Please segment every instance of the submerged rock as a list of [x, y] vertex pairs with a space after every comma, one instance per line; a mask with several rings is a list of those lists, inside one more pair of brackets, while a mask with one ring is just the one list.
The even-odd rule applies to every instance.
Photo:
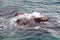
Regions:
[[[19, 27], [24, 27], [22, 26], [26, 27], [24, 26], [29, 27], [34, 27], [38, 25], [35, 23], [46, 22], [48, 21], [48, 18], [44, 16], [41, 16], [41, 14], [36, 12], [35, 12], [31, 14], [25, 13], [26, 14], [16, 13], [14, 18], [12, 18], [11, 23]], [[36, 14], [37, 14], [37, 15], [36, 16]]]

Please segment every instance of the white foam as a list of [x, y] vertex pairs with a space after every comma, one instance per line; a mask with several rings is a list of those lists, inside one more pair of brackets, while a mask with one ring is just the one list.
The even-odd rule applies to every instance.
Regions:
[[11, 21], [15, 21], [20, 18], [26, 18], [30, 19], [34, 17], [45, 17], [45, 16], [37, 12], [33, 12], [32, 14], [24, 13], [23, 15], [19, 15], [11, 19]]
[[13, 20], [17, 21], [16, 20], [16, 19], [23, 18], [30, 18], [28, 19], [35, 17], [45, 17], [45, 16], [37, 12], [33, 12], [32, 14], [24, 13], [23, 15], [19, 15], [13, 18]]
[[38, 26], [33, 29], [39, 29], [41, 27], [39, 26]]
[[29, 19], [32, 18], [32, 15], [27, 13], [24, 13], [26, 19], [27, 18]]
[[[33, 22], [33, 20], [31, 20], [32, 18], [37, 17], [43, 17], [45, 16], [37, 12], [33, 12], [32, 14], [25, 13], [21, 15], [19, 15], [13, 18], [11, 18], [10, 23], [12, 25], [19, 26], [16, 24], [16, 20], [22, 18], [20, 19], [26, 18], [32, 22]], [[35, 27], [35, 29], [38, 29], [40, 27]], [[32, 24], [33, 24], [34, 23], [32, 23]], [[23, 25], [22, 24], [22, 26], [23, 26]], [[21, 26], [20, 25], [20, 27], [21, 27]]]
[[60, 21], [57, 21], [57, 23], [60, 23]]
[[32, 16], [37, 17], [45, 17], [45, 16], [37, 12], [33, 12], [32, 15]]

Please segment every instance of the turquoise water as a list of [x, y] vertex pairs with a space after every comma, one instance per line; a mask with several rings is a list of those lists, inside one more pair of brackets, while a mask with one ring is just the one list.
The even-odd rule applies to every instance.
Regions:
[[[60, 20], [60, 0], [0, 0], [0, 40], [60, 40], [60, 23], [58, 23]], [[46, 25], [40, 25], [41, 28], [39, 29], [34, 29], [24, 30], [20, 29], [22, 30], [18, 29], [17, 29], [13, 26], [11, 26], [9, 20], [15, 16], [13, 15], [17, 12], [22, 13], [27, 13], [38, 12], [50, 18], [51, 22]], [[1, 19], [1, 17], [2, 17], [2, 18]], [[56, 21], [58, 22], [55, 22]]]

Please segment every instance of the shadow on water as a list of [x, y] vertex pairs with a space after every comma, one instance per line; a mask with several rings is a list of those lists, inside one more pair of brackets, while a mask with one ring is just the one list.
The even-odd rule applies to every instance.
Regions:
[[9, 34], [5, 36], [0, 36], [0, 40], [60, 40], [58, 39], [57, 38], [52, 36], [51, 33], [48, 32], [48, 31], [40, 29], [41, 30], [32, 29], [28, 29], [30, 30], [17, 30], [14, 34], [10, 35], [12, 34]]

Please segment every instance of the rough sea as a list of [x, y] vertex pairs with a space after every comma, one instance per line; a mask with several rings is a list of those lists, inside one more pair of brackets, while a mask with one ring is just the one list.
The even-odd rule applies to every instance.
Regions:
[[[60, 0], [0, 0], [0, 40], [60, 40]], [[29, 29], [25, 30], [16, 28], [14, 26], [10, 25], [10, 21], [12, 17], [13, 18], [15, 13], [17, 12], [20, 13], [27, 13], [38, 12], [48, 17], [49, 18], [49, 22], [48, 20], [47, 24], [42, 23], [40, 24], [39, 25], [40, 28], [38, 29]]]

